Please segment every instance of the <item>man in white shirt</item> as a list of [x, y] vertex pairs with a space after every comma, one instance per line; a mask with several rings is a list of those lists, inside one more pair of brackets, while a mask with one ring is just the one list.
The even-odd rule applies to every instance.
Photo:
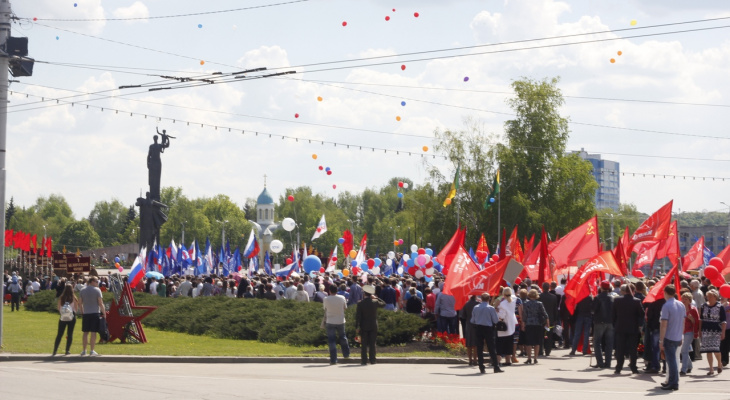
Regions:
[[297, 281], [291, 282], [293, 281], [287, 281], [286, 286], [287, 284], [287, 288], [285, 292], [285, 298], [290, 300], [294, 300], [296, 293], [296, 291]]
[[158, 284], [156, 279], [154, 278], [150, 278], [151, 282], [149, 288], [149, 293], [155, 295], [157, 295], [157, 288]]
[[345, 359], [349, 358], [350, 350], [345, 331], [345, 311], [347, 307], [347, 302], [343, 295], [337, 295], [338, 288], [334, 285], [329, 285], [329, 295], [323, 301], [323, 305], [325, 313], [325, 326], [327, 333], [330, 358], [330, 365], [337, 365], [337, 349], [338, 335], [341, 349]]
[[316, 292], [316, 288], [314, 284], [310, 281], [309, 275], [305, 275], [304, 277], [304, 281], [303, 286], [304, 290], [308, 295], [311, 301], [312, 300], [313, 300], [314, 293]]

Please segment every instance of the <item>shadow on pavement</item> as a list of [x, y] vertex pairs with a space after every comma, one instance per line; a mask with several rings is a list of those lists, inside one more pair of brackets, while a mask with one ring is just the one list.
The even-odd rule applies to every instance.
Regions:
[[588, 383], [597, 381], [600, 379], [587, 379], [567, 378], [547, 378], [547, 380], [569, 383]]

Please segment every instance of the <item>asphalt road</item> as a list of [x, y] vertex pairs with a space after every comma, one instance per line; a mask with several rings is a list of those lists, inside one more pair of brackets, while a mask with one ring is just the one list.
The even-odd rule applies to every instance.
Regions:
[[74, 355], [63, 361], [17, 361], [0, 363], [0, 397], [4, 399], [57, 399], [61, 398], [114, 399], [217, 399], [248, 398], [269, 399], [311, 398], [324, 399], [376, 399], [380, 397], [408, 399], [414, 398], [465, 399], [498, 396], [502, 398], [577, 399], [581, 398], [621, 400], [660, 395], [684, 398], [730, 399], [730, 370], [716, 377], [706, 377], [707, 365], [704, 361], [696, 363], [692, 376], [680, 378], [680, 390], [676, 392], [657, 390], [664, 377], [660, 375], [632, 375], [627, 371], [618, 377], [610, 371], [589, 368], [589, 357], [565, 357], [565, 351], [557, 351], [537, 365], [520, 364], [504, 368], [506, 373], [495, 375], [490, 370], [482, 376], [476, 367], [461, 365], [413, 365], [381, 364], [363, 367], [358, 364], [342, 364], [334, 366], [319, 363], [303, 364], [216, 364], [85, 362]]

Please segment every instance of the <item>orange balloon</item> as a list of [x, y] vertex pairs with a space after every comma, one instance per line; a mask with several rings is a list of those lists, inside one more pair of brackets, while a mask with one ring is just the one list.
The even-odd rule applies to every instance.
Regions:
[[318, 98], [317, 96], [317, 100], [320, 102], [324, 100], [323, 99], [320, 95]]
[[399, 244], [400, 243], [396, 240], [395, 242], [394, 240], [394, 246], [398, 246]]
[[619, 57], [620, 56], [622, 55], [622, 51], [618, 51], [617, 53]]
[[318, 158], [317, 154], [312, 154], [312, 158], [316, 160]]
[[396, 121], [401, 121], [401, 117], [400, 116], [396, 116]]
[[613, 58], [611, 58], [610, 61], [611, 63], [615, 63], [615, 59]]
[[205, 63], [205, 61], [201, 60], [200, 63], [200, 65], [204, 65]]
[[429, 149], [428, 146], [423, 146], [422, 149], [424, 152], [428, 152]]
[[357, 251], [353, 250], [352, 250], [349, 252], [350, 258], [354, 259], [357, 255]]
[[348, 277], [350, 273], [349, 269], [346, 269], [342, 270], [342, 272], [343, 276]]

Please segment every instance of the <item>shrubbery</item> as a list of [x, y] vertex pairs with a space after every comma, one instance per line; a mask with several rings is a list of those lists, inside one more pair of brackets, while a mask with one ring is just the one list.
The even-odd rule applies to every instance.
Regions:
[[[320, 326], [323, 316], [322, 303], [304, 303], [285, 300], [277, 301], [220, 297], [178, 298], [163, 298], [142, 293], [134, 293], [136, 305], [155, 306], [159, 308], [142, 321], [144, 325], [164, 330], [223, 338], [260, 341], [273, 343], [278, 342], [298, 346], [320, 346], [326, 344], [326, 333]], [[417, 316], [399, 312], [392, 312], [381, 310], [379, 314], [379, 331], [377, 342], [379, 346], [397, 345], [409, 342], [425, 328], [426, 322]], [[39, 311], [56, 312], [55, 291], [43, 291], [27, 299], [25, 306], [28, 310]], [[347, 309], [346, 333], [352, 344], [356, 335], [354, 326], [356, 306]], [[104, 293], [104, 301], [108, 304], [111, 300], [111, 293]]]

